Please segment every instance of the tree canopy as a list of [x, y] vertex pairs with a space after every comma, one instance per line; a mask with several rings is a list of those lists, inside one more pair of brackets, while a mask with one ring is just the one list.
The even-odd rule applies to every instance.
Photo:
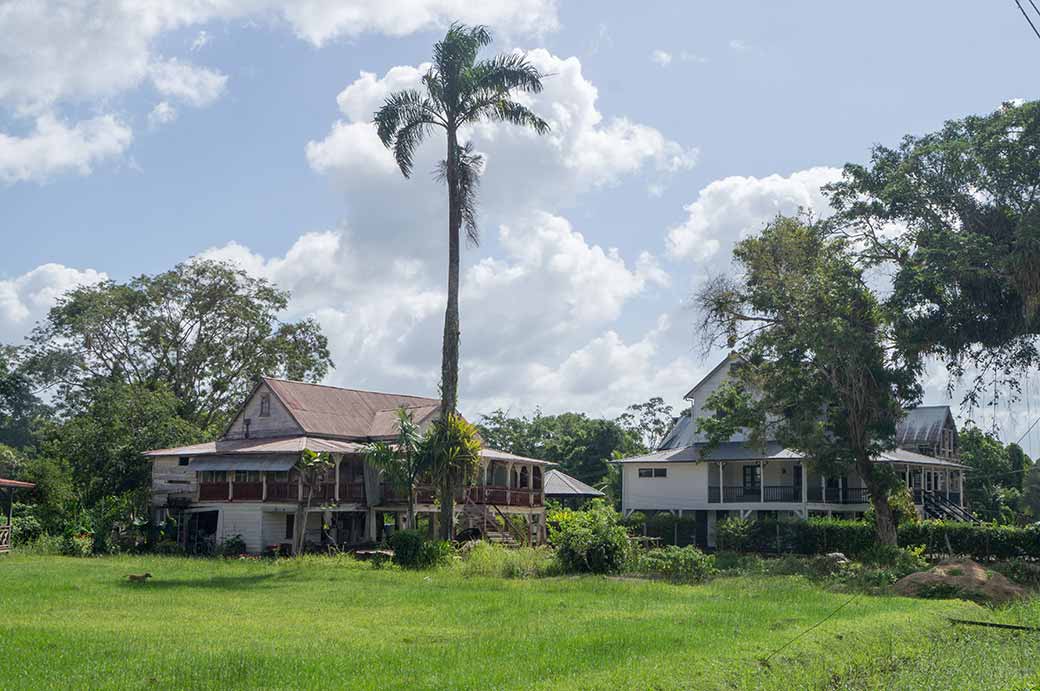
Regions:
[[739, 355], [728, 383], [711, 394], [705, 406], [720, 414], [697, 421], [713, 446], [730, 439], [735, 432], [746, 428], [757, 445], [773, 438], [786, 447], [800, 451], [828, 475], [853, 466], [863, 478], [875, 508], [878, 540], [895, 545], [895, 528], [889, 497], [900, 484], [889, 468], [872, 462], [878, 453], [893, 446], [896, 426], [905, 408], [919, 399], [919, 360], [903, 358], [891, 348], [891, 334], [880, 304], [866, 282], [846, 241], [829, 236], [819, 224], [780, 216], [758, 235], [740, 241], [733, 252], [740, 273], [733, 277], [719, 277], [707, 283], [696, 298], [703, 317], [701, 330], [709, 346], [728, 345]]
[[332, 365], [326, 340], [314, 319], [283, 323], [278, 316], [288, 305], [289, 293], [228, 264], [195, 259], [154, 276], [142, 275], [123, 283], [111, 281], [75, 289], [62, 296], [29, 338], [27, 365], [30, 375], [43, 386], [53, 386], [66, 409], [89, 409], [93, 386], [120, 382], [126, 386], [170, 393], [178, 416], [204, 429], [216, 423], [246, 396], [256, 378], [262, 374], [312, 381], [321, 379]]
[[869, 165], [847, 164], [841, 181], [826, 188], [837, 214], [831, 220], [832, 231], [860, 243], [860, 256], [867, 262], [895, 267], [892, 292], [886, 303], [893, 318], [897, 343], [903, 351], [941, 357], [956, 379], [970, 370], [972, 377], [966, 400], [974, 403], [999, 380], [1001, 390], [1017, 390], [1019, 378], [1012, 372], [1040, 363], [1037, 341], [1040, 327], [1040, 102], [1007, 103], [991, 114], [949, 121], [937, 133], [905, 137], [897, 147], [875, 146]]

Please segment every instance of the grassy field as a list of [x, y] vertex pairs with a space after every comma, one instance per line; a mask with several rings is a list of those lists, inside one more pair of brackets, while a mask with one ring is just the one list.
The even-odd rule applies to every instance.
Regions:
[[[1040, 606], [1026, 605], [995, 611], [962, 602], [862, 596], [764, 665], [763, 658], [839, 606], [849, 595], [827, 592], [797, 577], [722, 578], [698, 587], [594, 577], [515, 580], [464, 577], [456, 568], [423, 573], [373, 569], [347, 560], [319, 559], [273, 562], [142, 557], [79, 559], [11, 554], [0, 558], [0, 688], [109, 688], [592, 689], [841, 689], [886, 688], [985, 689], [1032, 688], [1024, 679], [1040, 680], [1039, 637], [992, 630], [953, 628], [944, 618], [957, 616], [1040, 624]], [[145, 586], [127, 583], [125, 574], [147, 571], [156, 577]]]

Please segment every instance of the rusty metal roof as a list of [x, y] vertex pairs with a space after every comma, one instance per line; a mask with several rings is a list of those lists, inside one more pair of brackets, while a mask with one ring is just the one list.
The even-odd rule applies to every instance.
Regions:
[[440, 407], [440, 400], [425, 397], [364, 391], [264, 377], [263, 380], [279, 399], [306, 434], [346, 438], [363, 439], [373, 437], [387, 437], [396, 434], [396, 425], [391, 424], [394, 410], [401, 407], [423, 410]]
[[304, 436], [291, 437], [230, 440], [222, 440], [186, 446], [147, 451], [144, 455], [150, 457], [177, 456], [188, 456], [192, 457], [231, 454], [268, 454], [297, 453], [306, 449], [316, 452], [349, 453], [361, 453], [366, 446], [358, 443], [338, 440], [316, 438]]
[[[376, 412], [369, 428], [367, 436], [374, 439], [387, 438], [394, 438], [399, 434], [397, 410], [396, 409], [381, 410]], [[421, 430], [425, 430], [441, 408], [439, 402], [433, 405], [424, 405], [404, 408], [411, 414], [413, 422], [417, 424]]]
[[26, 482], [2, 478], [0, 478], [0, 487], [25, 488], [31, 488], [35, 487], [35, 484]]

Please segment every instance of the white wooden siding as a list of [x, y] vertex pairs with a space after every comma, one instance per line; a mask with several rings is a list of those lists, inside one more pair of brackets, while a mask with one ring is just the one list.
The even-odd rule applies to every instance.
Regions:
[[[708, 468], [710, 464], [700, 463], [652, 463], [642, 464], [632, 463], [622, 465], [623, 478], [622, 501], [624, 511], [669, 510], [705, 508], [707, 504]], [[667, 477], [659, 478], [640, 478], [637, 471], [641, 468], [667, 468]]]

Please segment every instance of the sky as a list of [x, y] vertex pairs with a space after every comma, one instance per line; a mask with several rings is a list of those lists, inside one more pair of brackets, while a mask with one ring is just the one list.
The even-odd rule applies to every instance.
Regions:
[[[316, 317], [329, 339], [335, 367], [327, 384], [428, 395], [436, 391], [444, 303], [446, 194], [431, 173], [445, 146], [436, 136], [418, 152], [415, 176], [405, 181], [376, 136], [370, 117], [389, 92], [416, 84], [435, 42], [453, 20], [488, 24], [496, 38], [491, 53], [521, 50], [546, 74], [544, 91], [527, 101], [552, 127], [545, 137], [500, 124], [475, 125], [465, 135], [487, 159], [480, 192], [481, 244], [463, 251], [461, 408], [472, 418], [500, 407], [517, 414], [574, 410], [614, 417], [628, 405], [658, 395], [674, 405], [721, 357], [700, 350], [688, 297], [710, 275], [729, 271], [731, 246], [780, 212], [828, 212], [820, 186], [839, 178], [842, 164], [867, 161], [872, 146], [935, 130], [947, 119], [994, 111], [1005, 100], [1037, 97], [1033, 75], [1040, 45], [1012, 1], [830, 2], [610, 2], [535, 0], [295, 0], [107, 0], [8, 0], [0, 15], [0, 342], [19, 343], [63, 291], [77, 285], [162, 271], [194, 256], [229, 260], [293, 293], [285, 319]], [[1040, 387], [1030, 373], [1023, 380], [1031, 395], [1014, 407], [973, 413], [982, 424], [998, 423], [1004, 440], [1015, 441], [1040, 411]], [[944, 374], [932, 368], [926, 403], [946, 403]], [[1022, 442], [1034, 456], [1040, 451], [1040, 429]]]

